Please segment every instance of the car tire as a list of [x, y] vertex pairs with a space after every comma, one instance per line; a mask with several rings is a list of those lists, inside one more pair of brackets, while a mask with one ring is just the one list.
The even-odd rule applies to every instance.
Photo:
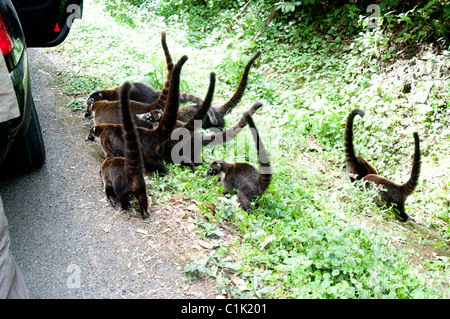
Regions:
[[45, 160], [45, 149], [44, 142], [35, 106], [33, 101], [31, 108], [30, 122], [28, 130], [24, 137], [14, 141], [14, 142], [9, 151], [1, 170], [7, 173], [21, 173], [29, 170], [38, 168], [42, 166]]

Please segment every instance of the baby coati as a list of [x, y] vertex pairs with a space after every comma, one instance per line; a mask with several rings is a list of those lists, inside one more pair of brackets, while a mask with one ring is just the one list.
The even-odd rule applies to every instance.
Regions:
[[[168, 170], [164, 164], [160, 149], [164, 143], [170, 138], [171, 133], [175, 126], [176, 122], [176, 116], [179, 105], [179, 100], [178, 98], [181, 68], [188, 58], [184, 55], [178, 62], [173, 69], [169, 90], [168, 100], [160, 123], [156, 129], [152, 130], [141, 127], [136, 128], [139, 137], [144, 164], [145, 169], [149, 171], [156, 171], [167, 174]], [[122, 125], [114, 124], [102, 124], [92, 128], [87, 138], [92, 140], [99, 139], [103, 150], [106, 156], [119, 156], [125, 152], [125, 144], [120, 129]]]
[[[202, 147], [219, 145], [228, 142], [237, 136], [247, 123], [244, 115], [235, 126], [224, 131], [213, 134], [204, 135], [194, 129], [198, 128], [193, 125], [193, 121], [197, 120], [202, 118], [202, 111], [199, 109], [197, 116], [187, 124], [177, 120], [176, 127], [172, 133], [172, 138], [165, 143], [164, 148], [164, 159], [170, 163], [175, 163], [190, 167], [195, 172], [195, 167], [202, 164], [201, 154], [202, 152]], [[152, 112], [136, 115], [140, 120], [148, 122], [148, 126], [154, 128], [158, 126], [158, 113]], [[247, 112], [249, 115], [253, 115], [263, 104], [257, 101]]]
[[247, 212], [251, 212], [251, 201], [257, 196], [264, 194], [270, 184], [272, 173], [267, 153], [256, 128], [252, 118], [247, 112], [244, 116], [250, 127], [256, 144], [260, 165], [260, 172], [252, 165], [248, 163], [228, 163], [223, 160], [219, 160], [212, 163], [208, 170], [202, 176], [204, 177], [218, 175], [223, 184], [224, 194], [231, 193], [234, 189], [238, 189], [238, 199], [243, 210]]
[[394, 205], [393, 210], [397, 217], [404, 222], [409, 218], [405, 211], [405, 202], [408, 196], [412, 194], [418, 183], [421, 162], [420, 155], [419, 137], [417, 132], [413, 132], [415, 147], [413, 163], [411, 174], [409, 180], [405, 183], [401, 185], [395, 183], [386, 178], [383, 177], [376, 174], [369, 174], [363, 177], [363, 181], [375, 183], [375, 186], [371, 183], [366, 183], [364, 187], [375, 187], [380, 188], [378, 194], [381, 199], [381, 203], [377, 195], [375, 200], [378, 205]]
[[103, 182], [105, 194], [113, 206], [116, 206], [116, 198], [121, 204], [122, 209], [127, 209], [131, 207], [129, 195], [134, 194], [139, 204], [142, 218], [144, 219], [149, 217], [148, 206], [148, 201], [143, 172], [143, 162], [140, 150], [140, 143], [133, 119], [130, 113], [129, 104], [129, 93], [131, 84], [127, 82], [121, 87], [119, 94], [120, 103], [124, 144], [124, 157], [112, 156], [105, 159], [101, 164], [100, 173]]
[[[259, 50], [247, 64], [244, 70], [241, 80], [235, 93], [228, 102], [220, 106], [213, 106], [208, 112], [208, 116], [203, 116], [202, 128], [207, 129], [212, 127], [222, 129], [225, 127], [225, 121], [224, 119], [225, 115], [239, 103], [245, 91], [247, 85], [248, 75], [251, 67], [255, 60], [260, 56], [261, 52]], [[178, 116], [178, 120], [186, 123], [193, 118], [196, 113], [198, 109], [198, 106], [181, 106], [179, 110]]]
[[353, 182], [356, 180], [361, 180], [365, 176], [369, 174], [378, 174], [375, 168], [367, 161], [363, 157], [355, 155], [353, 143], [353, 120], [356, 115], [363, 117], [365, 113], [360, 109], [353, 109], [348, 116], [347, 121], [344, 140], [344, 144], [346, 159], [346, 170], [351, 182]]

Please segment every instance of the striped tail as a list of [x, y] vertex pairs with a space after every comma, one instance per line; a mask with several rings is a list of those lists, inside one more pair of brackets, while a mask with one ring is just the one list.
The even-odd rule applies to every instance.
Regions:
[[354, 109], [348, 116], [347, 121], [344, 140], [344, 145], [346, 157], [346, 163], [356, 163], [357, 161], [354, 149], [353, 142], [353, 121], [355, 116], [358, 115], [362, 117], [363, 117], [365, 113], [363, 110], [359, 109]]
[[187, 60], [188, 58], [185, 54], [177, 63], [172, 70], [172, 74], [169, 89], [167, 103], [162, 117], [156, 131], [163, 139], [168, 139], [170, 136], [176, 124], [177, 120], [177, 116], [179, 105], [179, 88], [181, 68]]
[[420, 144], [419, 137], [417, 132], [413, 133], [415, 145], [415, 150], [413, 162], [413, 165], [410, 178], [406, 183], [402, 185], [403, 192], [407, 195], [408, 195], [412, 194], [414, 190], [418, 183], [420, 172], [421, 161], [420, 148]]
[[253, 137], [255, 141], [258, 155], [260, 164], [260, 174], [258, 178], [258, 184], [261, 194], [265, 192], [269, 186], [271, 181], [272, 172], [269, 159], [264, 145], [261, 140], [257, 129], [254, 123], [251, 115], [247, 111], [244, 116], [248, 124], [251, 129]]
[[129, 104], [129, 95], [131, 87], [131, 82], [125, 82], [121, 87], [119, 94], [119, 101], [120, 101], [123, 132], [125, 147], [124, 155], [125, 159], [125, 171], [129, 181], [135, 178], [143, 177], [143, 161], [140, 149], [140, 142], [134, 121], [131, 115]]
[[256, 59], [260, 56], [261, 52], [259, 50], [247, 64], [244, 70], [241, 80], [235, 93], [230, 100], [221, 106], [216, 108], [216, 110], [220, 115], [225, 116], [227, 112], [236, 106], [240, 101], [245, 91], [247, 84], [248, 76], [250, 68]]
[[202, 121], [206, 113], [209, 109], [211, 106], [212, 101], [215, 87], [216, 78], [216, 74], [212, 71], [210, 74], [210, 82], [208, 90], [205, 99], [198, 110], [197, 111], [195, 115], [185, 126], [185, 128], [189, 130], [193, 130], [195, 121], [198, 120]]
[[164, 53], [166, 58], [167, 74], [165, 82], [161, 93], [158, 97], [156, 101], [152, 103], [152, 108], [155, 109], [160, 108], [158, 109], [163, 109], [166, 103], [168, 96], [169, 89], [171, 77], [173, 70], [173, 64], [169, 50], [166, 41], [166, 34], [163, 30], [163, 32], [161, 32], [161, 41]]
[[[246, 116], [244, 115], [237, 124], [233, 127], [221, 132], [215, 134], [205, 135], [202, 136], [202, 146], [213, 146], [223, 144], [235, 138], [242, 130], [247, 124]], [[257, 102], [245, 113], [251, 116], [263, 105], [261, 102]]]

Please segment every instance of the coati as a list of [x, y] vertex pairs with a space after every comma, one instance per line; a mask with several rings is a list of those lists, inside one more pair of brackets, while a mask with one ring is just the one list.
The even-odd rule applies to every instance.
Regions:
[[[133, 82], [130, 91], [130, 100], [147, 104], [151, 104], [155, 102], [161, 94], [161, 90], [155, 90], [151, 87], [145, 84], [137, 82]], [[121, 87], [119, 86], [114, 88], [97, 91], [91, 94], [84, 105], [86, 109], [85, 117], [88, 118], [92, 117], [92, 113], [94, 105], [94, 102], [101, 101], [118, 101], [118, 93]], [[197, 96], [187, 93], [179, 93], [180, 103], [195, 102], [198, 106], [204, 101]]]
[[[155, 109], [163, 109], [166, 103], [173, 66], [172, 60], [165, 39], [165, 32], [162, 32], [161, 37], [162, 45], [166, 59], [167, 71], [167, 77], [162, 91], [155, 102], [150, 104], [134, 101], [130, 101], [130, 108], [133, 116], [138, 113], [143, 113]], [[105, 123], [116, 124], [120, 124], [120, 118], [118, 114], [118, 101], [98, 101], [92, 103], [91, 107], [88, 102], [88, 109], [90, 110], [90, 114], [94, 116], [94, 125], [97, 125]], [[136, 125], [140, 126], [139, 121]], [[198, 102], [202, 102], [200, 98]]]
[[100, 173], [103, 183], [105, 192], [112, 205], [116, 207], [116, 198], [120, 201], [122, 209], [127, 209], [131, 207], [129, 195], [134, 194], [139, 203], [142, 219], [149, 218], [148, 205], [148, 200], [146, 190], [146, 186], [143, 173], [143, 162], [140, 150], [140, 143], [133, 119], [130, 113], [129, 104], [129, 93], [131, 84], [127, 82], [121, 88], [119, 95], [121, 110], [121, 114], [123, 133], [123, 138], [125, 142], [124, 157], [112, 156], [105, 159], [101, 164]]
[[[224, 118], [227, 113], [239, 103], [245, 91], [247, 85], [248, 75], [251, 67], [254, 62], [260, 55], [262, 51], [258, 51], [250, 60], [247, 64], [244, 70], [241, 80], [235, 93], [228, 102], [220, 106], [213, 106], [208, 113], [208, 116], [204, 116], [202, 124], [202, 128], [206, 129], [214, 127], [216, 128], [223, 129], [225, 126], [225, 122]], [[193, 118], [199, 108], [196, 106], [181, 106], [178, 113], [178, 120], [186, 123]]]
[[[171, 133], [175, 126], [176, 122], [176, 116], [179, 105], [178, 95], [179, 91], [180, 74], [182, 66], [187, 61], [187, 56], [183, 56], [174, 67], [170, 83], [168, 100], [160, 124], [157, 129], [153, 130], [147, 129], [139, 126], [137, 130], [141, 144], [141, 149], [143, 157], [145, 169], [149, 171], [156, 171], [164, 174], [168, 174], [168, 169], [164, 164], [160, 149], [166, 140], [170, 138]], [[124, 153], [124, 142], [120, 130], [120, 125], [114, 124], [102, 124], [92, 128], [87, 138], [92, 140], [99, 139], [103, 150], [106, 156], [116, 156]]]
[[245, 113], [245, 118], [251, 128], [253, 137], [255, 141], [260, 164], [260, 172], [252, 165], [248, 163], [228, 163], [223, 160], [219, 160], [212, 163], [207, 171], [202, 176], [204, 177], [218, 175], [223, 184], [224, 194], [231, 193], [234, 189], [238, 189], [238, 199], [243, 210], [247, 212], [251, 211], [250, 203], [257, 196], [264, 194], [270, 184], [272, 173], [267, 153], [258, 133], [257, 129], [250, 114]]
[[[384, 189], [384, 191], [380, 190], [378, 193], [381, 199], [381, 203], [377, 196], [375, 200], [378, 205], [394, 205], [393, 210], [397, 217], [403, 222], [407, 221], [409, 217], [405, 211], [405, 202], [408, 196], [412, 194], [418, 183], [421, 162], [420, 155], [420, 145], [418, 133], [414, 132], [413, 134], [415, 145], [413, 164], [411, 174], [409, 180], [405, 183], [401, 185], [395, 183], [386, 178], [376, 174], [368, 174], [361, 179], [366, 182], [372, 182], [380, 188]], [[366, 183], [364, 187], [373, 187], [373, 183]]]
[[[145, 124], [141, 125], [143, 126], [151, 129], [155, 129], [158, 125], [161, 118], [162, 118], [163, 110], [159, 109], [156, 109], [149, 112], [141, 114], [136, 114], [136, 116], [137, 120]], [[177, 123], [180, 122], [177, 119]]]
[[346, 170], [351, 182], [353, 182], [356, 180], [361, 180], [365, 176], [369, 174], [378, 174], [376, 170], [369, 162], [359, 155], [356, 157], [353, 144], [353, 120], [356, 115], [363, 117], [365, 113], [362, 109], [353, 109], [348, 116], [347, 121], [344, 140], [344, 144], [346, 160]]
[[[205, 135], [197, 131], [192, 123], [195, 119], [191, 120], [191, 124], [186, 124], [180, 121], [177, 121], [176, 127], [172, 133], [172, 138], [165, 143], [164, 148], [164, 159], [168, 162], [172, 163], [175, 162], [185, 166], [189, 166], [195, 172], [195, 166], [201, 165], [202, 163], [201, 157], [202, 147], [219, 145], [227, 142], [235, 138], [246, 125], [247, 123], [244, 115], [235, 126], [224, 131], [213, 134]], [[140, 114], [136, 115], [140, 120], [148, 122], [149, 127], [157, 127], [158, 123], [155, 119], [159, 116], [150, 113]], [[262, 102], [257, 102], [246, 112], [252, 116], [262, 105]], [[202, 118], [201, 110], [199, 110], [198, 118]], [[178, 157], [178, 161], [173, 159], [174, 155]], [[189, 154], [184, 154], [187, 149]], [[180, 133], [177, 129], [183, 130]]]

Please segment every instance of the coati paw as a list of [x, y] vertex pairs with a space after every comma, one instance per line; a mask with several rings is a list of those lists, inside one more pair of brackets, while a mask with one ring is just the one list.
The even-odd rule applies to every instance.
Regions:
[[142, 219], [146, 219], [149, 218], [150, 215], [149, 215], [148, 211], [142, 211], [141, 213]]

